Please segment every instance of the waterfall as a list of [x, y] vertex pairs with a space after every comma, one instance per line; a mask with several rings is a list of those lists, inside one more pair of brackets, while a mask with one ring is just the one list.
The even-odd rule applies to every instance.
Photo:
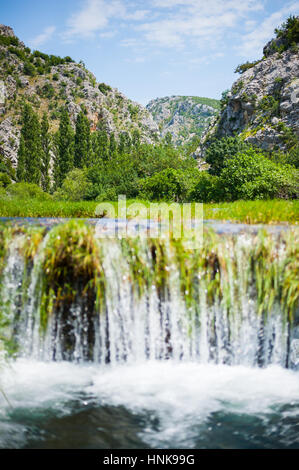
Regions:
[[138, 237], [125, 239], [97, 238], [93, 227], [77, 222], [69, 222], [49, 229], [22, 228], [15, 232], [11, 230], [0, 259], [0, 306], [1, 339], [7, 349], [13, 344], [14, 355], [38, 360], [107, 363], [134, 363], [149, 360], [166, 360], [235, 365], [258, 366], [276, 364], [286, 367], [295, 367], [298, 362], [298, 233], [290, 231], [278, 236], [264, 233], [233, 236], [217, 236], [208, 230], [204, 236], [203, 247], [189, 251], [179, 240]]

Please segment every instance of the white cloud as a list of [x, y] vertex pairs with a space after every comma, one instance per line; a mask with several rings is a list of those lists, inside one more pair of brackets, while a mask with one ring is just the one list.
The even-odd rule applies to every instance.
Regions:
[[[136, 29], [142, 31], [146, 40], [157, 44], [164, 47], [174, 47], [181, 48], [188, 43], [189, 40], [196, 40], [196, 46], [201, 45], [205, 47], [207, 42], [216, 45], [225, 35], [227, 31], [231, 30], [239, 25], [241, 21], [245, 22], [248, 18], [249, 13], [259, 11], [263, 8], [263, 1], [257, 0], [208, 0], [154, 0], [153, 5], [163, 10], [162, 11], [159, 18], [154, 21], [149, 21], [137, 26]], [[167, 18], [164, 9], [167, 9]]]
[[54, 33], [56, 29], [55, 26], [50, 26], [46, 28], [45, 28], [43, 32], [31, 40], [29, 41], [30, 45], [33, 49], [36, 49], [38, 47], [39, 47], [45, 43], [49, 40], [50, 40]]
[[108, 24], [109, 19], [123, 12], [124, 8], [121, 2], [117, 0], [115, 0], [108, 2], [104, 0], [86, 0], [83, 5], [80, 11], [73, 13], [67, 22], [68, 28], [65, 34], [65, 37], [79, 36], [80, 37], [89, 37], [98, 31], [105, 28]]
[[274, 37], [274, 29], [280, 26], [290, 14], [297, 14], [299, 7], [299, 1], [288, 4], [280, 10], [272, 14], [254, 29], [247, 34], [242, 37], [242, 42], [236, 49], [242, 57], [249, 59], [261, 56], [263, 47], [266, 43]]
[[84, 0], [81, 9], [78, 11], [73, 13], [67, 21], [67, 30], [63, 35], [65, 39], [69, 39], [73, 37], [81, 37], [85, 38], [92, 37], [97, 32], [106, 28], [112, 19], [131, 21], [137, 21], [144, 20], [150, 11], [142, 9], [135, 9], [134, 11], [130, 11], [124, 1], [125, 0]]
[[106, 39], [106, 38], [108, 39], [114, 37], [115, 37], [116, 33], [116, 31], [107, 31], [102, 33], [101, 34], [100, 32], [99, 37]]

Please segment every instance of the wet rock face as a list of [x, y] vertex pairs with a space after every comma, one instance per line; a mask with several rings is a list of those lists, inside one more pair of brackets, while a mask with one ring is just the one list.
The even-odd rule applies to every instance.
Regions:
[[[103, 89], [96, 81], [96, 77], [80, 63], [68, 62], [50, 67], [44, 74], [37, 73], [33, 76], [26, 74], [25, 62], [22, 58], [22, 54], [28, 59], [30, 52], [21, 41], [17, 41], [17, 46], [11, 47], [5, 45], [0, 45], [0, 79], [4, 87], [4, 98], [0, 102], [0, 153], [10, 159], [14, 167], [17, 163], [17, 150], [19, 145], [21, 104], [23, 98], [34, 106], [40, 117], [43, 111], [49, 112], [51, 130], [56, 130], [58, 126], [57, 99], [60, 106], [64, 104], [69, 112], [72, 125], [75, 126], [77, 116], [83, 105], [90, 122], [91, 130], [95, 131], [99, 126], [104, 127], [108, 133], [115, 133], [116, 140], [123, 131], [132, 134], [136, 129], [139, 133], [142, 142], [155, 143], [160, 137], [160, 131], [151, 114], [143, 106], [130, 100], [116, 89], [105, 85]], [[8, 26], [0, 25], [0, 35], [15, 38], [13, 30]], [[22, 53], [18, 55], [13, 52], [14, 47]], [[39, 58], [40, 63], [44, 63], [44, 58]], [[16, 140], [16, 144], [11, 145]]]
[[218, 121], [211, 126], [203, 139], [203, 148], [206, 141], [213, 135], [218, 137], [231, 136], [239, 134], [247, 141], [266, 150], [278, 149], [286, 150], [283, 138], [285, 126], [291, 129], [299, 138], [299, 54], [295, 47], [281, 53], [273, 52], [273, 42], [269, 42], [265, 48], [267, 52], [267, 57], [265, 57], [254, 66], [245, 71], [233, 85], [231, 90], [227, 97], [227, 104], [223, 110]]

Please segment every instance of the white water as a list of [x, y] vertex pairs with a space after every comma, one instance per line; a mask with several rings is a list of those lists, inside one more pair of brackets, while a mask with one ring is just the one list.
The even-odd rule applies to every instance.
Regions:
[[[78, 402], [76, 407], [122, 406], [137, 416], [146, 416], [146, 424], [139, 437], [148, 445], [154, 447], [193, 447], [201, 433], [212, 434], [212, 428], [209, 422], [216, 413], [239, 415], [245, 423], [248, 418], [258, 416], [267, 427], [272, 415], [279, 412], [279, 421], [290, 418], [299, 418], [299, 373], [276, 366], [270, 366], [264, 369], [236, 366], [189, 363], [170, 361], [152, 361], [136, 363], [131, 365], [103, 366], [62, 362], [58, 363], [47, 363], [21, 359], [2, 372], [2, 384], [10, 401], [12, 408], [0, 397], [0, 447], [18, 447], [26, 445], [27, 427], [16, 419], [18, 415], [29, 416], [52, 416], [58, 419], [76, 413], [73, 401]], [[272, 426], [268, 430], [269, 434], [282, 431]], [[222, 418], [217, 419], [216, 428], [223, 426]], [[92, 423], [96, 428], [102, 425], [101, 421]], [[82, 440], [85, 433], [82, 428]]]
[[[265, 324], [257, 313], [258, 305], [255, 297], [247, 286], [246, 277], [250, 268], [246, 254], [246, 239], [239, 242], [237, 279], [228, 265], [222, 281], [232, 301], [229, 313], [224, 299], [217, 299], [213, 305], [209, 305], [205, 277], [199, 271], [197, 290], [198, 305], [188, 308], [182, 295], [178, 269], [175, 262], [168, 262], [169, 278], [164, 300], [160, 299], [155, 285], [148, 285], [140, 299], [132, 289], [132, 273], [117, 241], [107, 241], [103, 262], [106, 284], [106, 308], [93, 317], [94, 343], [92, 362], [87, 363], [85, 355], [88, 345], [90, 319], [80, 296], [68, 311], [67, 324], [74, 340], [69, 358], [72, 362], [65, 362], [62, 337], [64, 333], [63, 314], [58, 310], [50, 319], [45, 337], [40, 334], [40, 289], [43, 251], [47, 238], [41, 244], [26, 284], [27, 292], [24, 303], [20, 302], [24, 275], [24, 260], [18, 253], [18, 245], [22, 240], [20, 236], [11, 244], [3, 274], [1, 294], [5, 317], [11, 325], [4, 332], [8, 338], [16, 334], [19, 346], [19, 358], [0, 369], [0, 386], [6, 394], [0, 394], [0, 447], [25, 447], [33, 442], [47, 440], [53, 421], [57, 424], [69, 417], [75, 430], [77, 415], [86, 411], [86, 420], [92, 419], [92, 430], [89, 436], [85, 421], [79, 431], [82, 446], [98, 445], [91, 436], [97, 435], [99, 429], [108, 435], [115, 432], [105, 428], [101, 418], [93, 410], [106, 410], [112, 424], [117, 425], [113, 412], [123, 408], [129, 413], [129, 421], [134, 428], [132, 439], [138, 437], [144, 445], [154, 447], [196, 447], [244, 445], [248, 442], [259, 445], [299, 446], [299, 371], [285, 369], [290, 339], [290, 365], [295, 368], [298, 361], [298, 337], [288, 338], [289, 330], [279, 305], [275, 302]], [[234, 440], [226, 441], [230, 433], [234, 434]], [[143, 261], [147, 263], [147, 253], [143, 252]], [[128, 438], [127, 446], [133, 441]]]

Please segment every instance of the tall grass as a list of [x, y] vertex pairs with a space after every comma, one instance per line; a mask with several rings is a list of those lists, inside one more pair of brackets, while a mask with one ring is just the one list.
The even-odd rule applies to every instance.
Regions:
[[[225, 221], [232, 221], [237, 223], [260, 224], [271, 224], [282, 223], [299, 224], [299, 200], [276, 200], [239, 201], [208, 204], [204, 204], [204, 220], [211, 219]], [[0, 199], [0, 217], [36, 217], [81, 218], [93, 218], [105, 215], [100, 212], [98, 216], [96, 214], [96, 208], [99, 203], [95, 201], [86, 201], [74, 202], [47, 200], [43, 201], [36, 199], [24, 199], [15, 198], [11, 199]], [[144, 204], [149, 207], [150, 201], [137, 201]], [[111, 202], [114, 206], [117, 217], [117, 202]], [[127, 206], [136, 201], [128, 200]]]

